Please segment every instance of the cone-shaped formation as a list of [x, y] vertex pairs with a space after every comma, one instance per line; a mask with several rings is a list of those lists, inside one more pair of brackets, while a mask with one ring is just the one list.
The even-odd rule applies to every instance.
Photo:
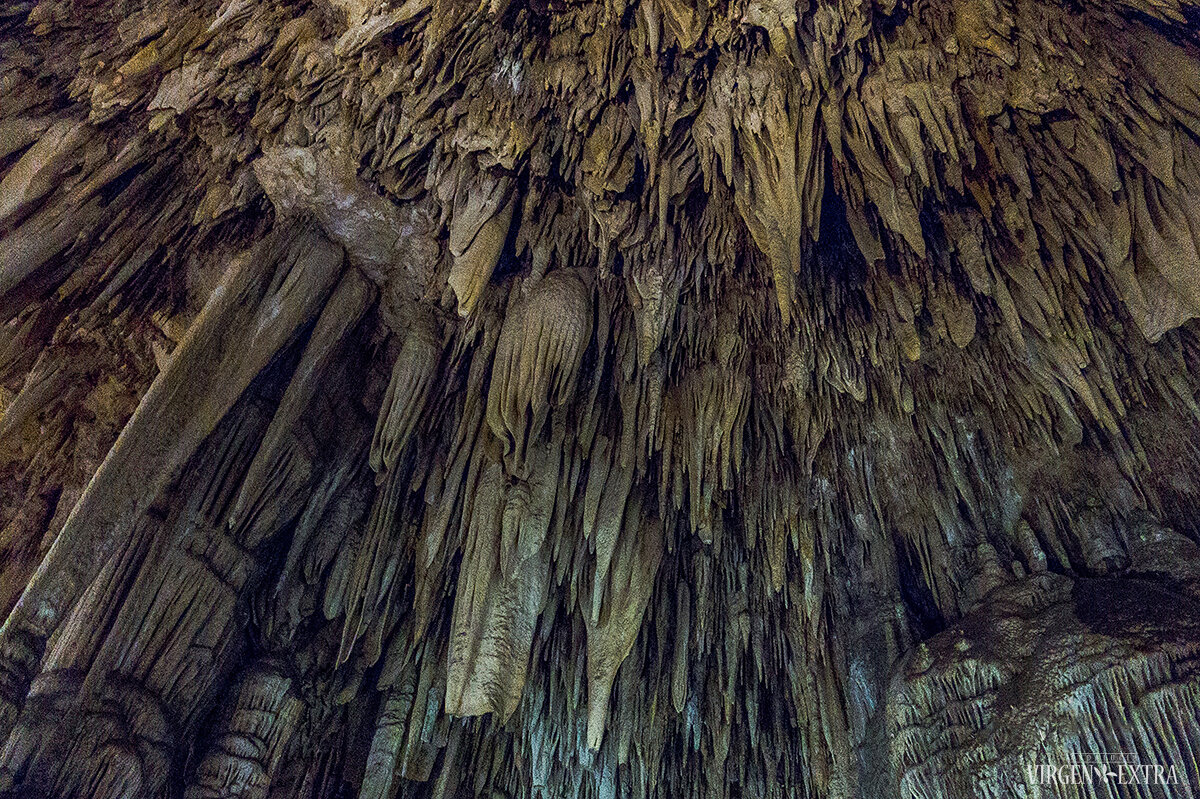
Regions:
[[[110, 4], [13, 0], [0, 18], [0, 797], [580, 798], [1194, 796], [1200, 789], [1200, 10], [1193, 0], [576, 1], [361, 0], [147, 0]], [[1119, 752], [1137, 779], [1174, 781], [1121, 793], [1106, 773], [1074, 785], [1056, 768]]]

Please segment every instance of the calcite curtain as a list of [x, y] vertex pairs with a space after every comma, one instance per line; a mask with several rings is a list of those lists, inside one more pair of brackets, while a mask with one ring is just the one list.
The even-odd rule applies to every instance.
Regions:
[[[4, 799], [183, 798], [963, 799], [1021, 797], [1193, 797], [1200, 785], [1200, 8], [1189, 0], [6, 0], [0, 12], [0, 783]], [[1110, 753], [1147, 768], [1148, 779], [1063, 781], [1060, 766]]]

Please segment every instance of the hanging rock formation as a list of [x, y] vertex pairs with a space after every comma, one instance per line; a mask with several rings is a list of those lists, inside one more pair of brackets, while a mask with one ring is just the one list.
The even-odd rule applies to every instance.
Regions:
[[[4, 799], [453, 797], [639, 799], [1197, 796], [1200, 789], [1200, 7], [1195, 0], [830, 0], [315, 1], [13, 0], [0, 10], [0, 791]], [[1117, 786], [1102, 768], [1075, 785], [1055, 769], [1102, 762], [1138, 780]]]

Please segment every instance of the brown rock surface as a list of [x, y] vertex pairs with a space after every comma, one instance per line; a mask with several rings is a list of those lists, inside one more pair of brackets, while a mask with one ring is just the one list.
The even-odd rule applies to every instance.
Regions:
[[[1193, 0], [840, 0], [810, 4], [767, 0], [281, 1], [275, 0], [11, 0], [0, 16], [0, 798], [239, 797], [532, 797], [1188, 797], [1200, 792], [1200, 321], [1200, 6]], [[1118, 750], [1133, 761], [1176, 769], [1168, 786], [1046, 783], [1036, 766]]]

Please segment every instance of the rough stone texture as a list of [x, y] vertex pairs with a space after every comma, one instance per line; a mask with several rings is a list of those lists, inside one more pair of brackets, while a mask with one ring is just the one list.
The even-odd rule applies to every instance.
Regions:
[[[0, 797], [514, 798], [1189, 797], [1200, 791], [1200, 547], [1200, 6], [1192, 0], [839, 0], [809, 4], [759, 0], [280, 2], [276, 0], [14, 0], [0, 9], [0, 687]], [[1177, 769], [1169, 787], [1042, 784], [1030, 766], [1101, 751]]]

